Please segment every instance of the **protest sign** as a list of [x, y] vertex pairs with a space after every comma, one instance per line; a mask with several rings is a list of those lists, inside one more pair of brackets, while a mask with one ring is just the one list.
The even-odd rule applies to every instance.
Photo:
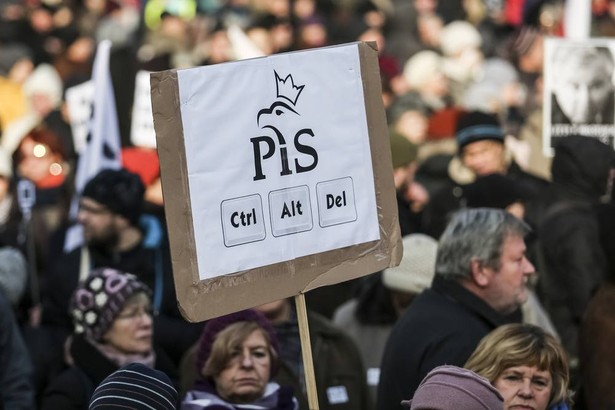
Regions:
[[150, 148], [156, 148], [156, 139], [153, 121], [151, 99], [150, 78], [150, 72], [141, 69], [136, 75], [135, 82], [135, 87], [134, 100], [132, 112], [131, 131], [131, 142], [136, 146]]
[[615, 42], [611, 39], [598, 38], [581, 40], [575, 40], [548, 38], [545, 42], [545, 54], [543, 108], [543, 153], [548, 156], [553, 156], [553, 148], [558, 139], [571, 135], [579, 135], [596, 138], [610, 146], [615, 148], [615, 86], [613, 81], [615, 73], [615, 61], [614, 56]]
[[66, 102], [70, 118], [70, 123], [75, 151], [81, 155], [87, 143], [86, 139], [89, 132], [94, 94], [94, 82], [90, 80], [75, 86], [71, 87], [66, 90]]
[[318, 287], [360, 277], [398, 264], [401, 257], [401, 245], [387, 125], [381, 97], [381, 86], [375, 45], [359, 42], [345, 45], [284, 54], [192, 69], [162, 71], [151, 75], [152, 102], [166, 214], [177, 295], [182, 313], [189, 320], [198, 321], [302, 293]]

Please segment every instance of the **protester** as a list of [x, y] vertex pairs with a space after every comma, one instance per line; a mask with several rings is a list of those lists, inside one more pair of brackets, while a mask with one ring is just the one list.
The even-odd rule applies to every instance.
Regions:
[[198, 377], [194, 390], [189, 391], [181, 405], [181, 410], [221, 409], [264, 409], [289, 410], [298, 409], [298, 402], [293, 396], [292, 388], [279, 385], [272, 381], [279, 367], [279, 345], [272, 326], [263, 315], [256, 311], [249, 309], [213, 319], [208, 321], [203, 330], [196, 362]]
[[[321, 315], [308, 310], [307, 315], [309, 326], [316, 386], [318, 396], [319, 408], [323, 410], [366, 410], [370, 404], [364, 367], [359, 351], [355, 343], [347, 334]], [[291, 299], [283, 299], [255, 307], [269, 319], [277, 333], [280, 346], [280, 357], [284, 365], [276, 379], [281, 385], [293, 385], [301, 408], [308, 408], [306, 386], [297, 313]]]
[[535, 230], [537, 238], [534, 248], [538, 262], [539, 279], [538, 294], [551, 318], [571, 359], [572, 373], [576, 371], [578, 331], [586, 306], [597, 288], [607, 276], [607, 259], [601, 246], [599, 225], [596, 209], [601, 200], [610, 200], [615, 166], [615, 150], [593, 138], [578, 136], [568, 136], [556, 144], [552, 166], [553, 184], [526, 207], [526, 219]]
[[30, 410], [34, 408], [34, 390], [31, 381], [31, 375], [32, 367], [29, 355], [22, 338], [13, 314], [12, 308], [2, 291], [0, 291], [0, 408], [14, 410]]
[[166, 374], [161, 371], [148, 367], [140, 363], [130, 363], [117, 370], [105, 378], [95, 390], [87, 410], [116, 410], [129, 408], [136, 410], [176, 410], [179, 400], [177, 392], [172, 382]]
[[412, 234], [403, 238], [404, 253], [399, 266], [385, 269], [380, 275], [375, 275], [362, 290], [358, 297], [353, 299], [339, 307], [334, 314], [333, 322], [340, 328], [345, 330], [353, 339], [359, 348], [366, 371], [366, 377], [369, 387], [372, 404], [370, 408], [374, 408], [378, 386], [382, 356], [386, 342], [394, 325], [417, 295], [430, 286], [435, 272], [435, 264], [437, 248], [437, 242], [432, 238], [423, 234]]
[[509, 324], [496, 329], [483, 338], [472, 355], [466, 363], [465, 367], [488, 379], [499, 391], [504, 398], [504, 409], [529, 408], [536, 410], [545, 410], [549, 408], [565, 409], [570, 399], [568, 389], [569, 376], [568, 369], [568, 360], [561, 344], [552, 336], [537, 326], [526, 324]]
[[133, 275], [109, 268], [101, 268], [91, 272], [85, 281], [80, 283], [70, 299], [70, 310], [74, 323], [74, 334], [68, 342], [66, 359], [70, 367], [54, 378], [44, 393], [41, 409], [76, 409], [87, 409], [94, 390], [106, 377], [121, 367], [133, 362], [141, 363], [148, 367], [160, 369], [176, 379], [176, 369], [164, 352], [156, 347], [153, 340], [153, 319], [149, 288]]
[[529, 230], [528, 226], [504, 210], [485, 208], [463, 209], [455, 214], [439, 241], [436, 263], [436, 273], [431, 286], [417, 297], [393, 329], [385, 349], [382, 363], [377, 408], [382, 410], [395, 408], [402, 399], [412, 397], [421, 380], [431, 369], [444, 364], [462, 366], [475, 348], [481, 338], [498, 326], [514, 321], [520, 321], [519, 307], [526, 301], [528, 295], [526, 283], [535, 270], [525, 256], [524, 236]]
[[413, 410], [503, 410], [503, 397], [490, 383], [487, 379], [471, 371], [455, 366], [443, 365], [435, 368], [427, 374], [418, 387], [412, 399], [400, 402], [404, 407], [408, 407]]
[[495, 174], [501, 174], [506, 176], [516, 183], [528, 199], [537, 196], [547, 185], [546, 181], [522, 170], [511, 157], [504, 144], [505, 136], [498, 119], [495, 115], [480, 111], [471, 111], [462, 115], [456, 123], [456, 137], [458, 152], [456, 156], [452, 158], [448, 166], [448, 174], [449, 180], [433, 196], [426, 211], [429, 215], [429, 226], [426, 233], [437, 238], [442, 232], [450, 215], [461, 206], [461, 200], [465, 186], [480, 177]]
[[83, 226], [85, 244], [69, 253], [61, 255], [49, 272], [44, 290], [43, 313], [43, 324], [66, 330], [69, 323], [67, 300], [79, 281], [86, 279], [90, 267], [107, 266], [133, 273], [153, 291], [152, 305], [155, 312], [155, 339], [177, 364], [185, 351], [197, 339], [200, 328], [184, 321], [179, 312], [177, 306], [167, 239], [162, 226], [157, 218], [142, 213], [144, 186], [139, 176], [122, 169], [116, 170], [106, 169], [97, 174], [84, 187], [79, 206], [78, 221]]

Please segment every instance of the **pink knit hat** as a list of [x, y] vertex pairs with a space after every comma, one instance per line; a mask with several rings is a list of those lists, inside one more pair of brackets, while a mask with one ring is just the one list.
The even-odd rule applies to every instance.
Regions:
[[491, 385], [487, 379], [469, 370], [454, 366], [444, 365], [435, 368], [424, 378], [416, 391], [412, 400], [402, 401], [402, 405], [408, 407], [412, 410], [503, 410], [503, 396]]

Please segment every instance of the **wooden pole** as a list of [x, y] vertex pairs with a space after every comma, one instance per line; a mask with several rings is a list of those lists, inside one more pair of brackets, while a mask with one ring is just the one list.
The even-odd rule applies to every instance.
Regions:
[[319, 410], [317, 391], [315, 380], [315, 376], [309, 331], [307, 316], [307, 311], [304, 294], [301, 293], [295, 297], [295, 301], [300, 335], [301, 346], [308, 399], [308, 403], [310, 410]]

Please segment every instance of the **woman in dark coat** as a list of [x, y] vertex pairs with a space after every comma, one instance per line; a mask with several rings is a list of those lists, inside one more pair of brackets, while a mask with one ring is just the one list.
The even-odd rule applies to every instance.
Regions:
[[79, 285], [73, 294], [70, 309], [75, 325], [75, 330], [67, 354], [67, 361], [71, 366], [54, 379], [48, 387], [43, 396], [41, 409], [85, 410], [96, 387], [109, 375], [123, 366], [135, 362], [163, 371], [172, 379], [176, 379], [176, 372], [169, 359], [153, 346], [152, 339], [153, 334], [152, 315], [149, 295], [151, 291], [133, 275], [109, 268], [103, 268], [93, 271], [87, 279]]

